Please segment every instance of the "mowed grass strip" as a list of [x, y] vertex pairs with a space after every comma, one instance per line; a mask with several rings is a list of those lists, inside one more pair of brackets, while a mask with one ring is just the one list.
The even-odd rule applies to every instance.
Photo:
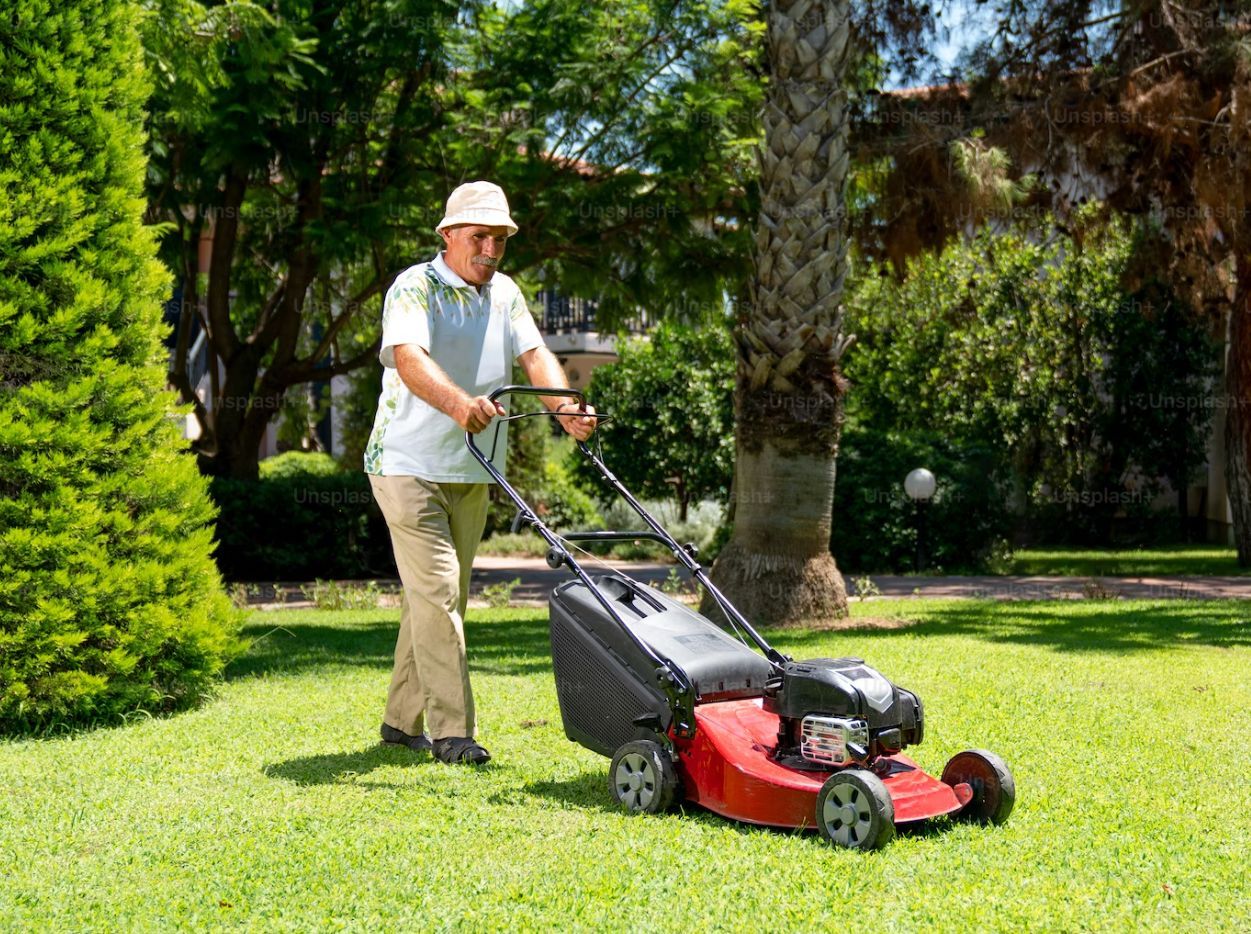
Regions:
[[[1251, 570], [1238, 566], [1236, 551], [1232, 548], [1196, 545], [1166, 545], [1149, 548], [1104, 549], [1058, 548], [1021, 549], [1013, 553], [1004, 570], [1008, 574], [1038, 576], [1110, 576], [1133, 577], [1172, 576], [1247, 576]], [[1247, 595], [1251, 597], [1251, 581]]]
[[396, 611], [257, 613], [252, 619], [253, 649], [234, 666], [216, 701], [191, 714], [70, 736], [0, 744], [0, 929], [147, 930], [236, 926], [257, 930], [356, 929], [810, 930], [833, 926], [895, 930], [1002, 930], [1247, 929], [1251, 919], [1244, 855], [1251, 847], [1251, 783], [1244, 741], [1251, 732], [1251, 603], [879, 601], [852, 608], [859, 615], [907, 617], [917, 625], [826, 633], [773, 632], [778, 647], [799, 657], [858, 655], [922, 697], [927, 709], [926, 739], [909, 752], [934, 773], [959, 749], [982, 746], [1000, 753], [1013, 768], [1020, 793], [1009, 823], [988, 829], [941, 820], [870, 855], [832, 849], [814, 835], [741, 826], [693, 808], [662, 816], [632, 817], [613, 810], [606, 785], [606, 761], [564, 739], [550, 667], [545, 614], [540, 611], [471, 611], [468, 628], [483, 741], [497, 757], [485, 770], [452, 768], [376, 742], [396, 626]]

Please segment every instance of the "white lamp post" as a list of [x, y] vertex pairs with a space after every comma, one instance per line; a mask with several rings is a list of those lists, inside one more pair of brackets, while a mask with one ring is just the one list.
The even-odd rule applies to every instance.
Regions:
[[925, 507], [936, 492], [936, 478], [932, 472], [924, 468], [918, 468], [909, 472], [904, 481], [905, 493], [916, 503], [917, 530], [916, 572], [921, 572], [924, 567]]

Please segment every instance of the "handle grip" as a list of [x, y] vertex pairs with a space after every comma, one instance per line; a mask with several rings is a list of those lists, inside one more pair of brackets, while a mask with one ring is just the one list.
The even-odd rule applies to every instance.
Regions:
[[488, 397], [489, 401], [494, 402], [503, 395], [513, 394], [539, 396], [569, 396], [574, 398], [581, 406], [585, 408], [585, 396], [581, 391], [569, 388], [536, 387], [523, 385], [507, 385], [494, 390]]

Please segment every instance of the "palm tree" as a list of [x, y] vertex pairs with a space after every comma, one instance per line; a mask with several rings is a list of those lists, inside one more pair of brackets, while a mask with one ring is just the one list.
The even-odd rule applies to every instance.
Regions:
[[713, 568], [713, 579], [748, 617], [767, 624], [812, 625], [847, 615], [847, 594], [829, 548], [836, 461], [846, 385], [840, 373], [840, 359], [853, 338], [844, 335], [841, 302], [847, 262], [844, 190], [849, 164], [846, 74], [849, 57], [850, 0], [772, 0], [767, 6], [767, 55], [770, 77], [764, 112], [764, 143], [760, 151], [761, 203], [754, 253], [755, 270], [748, 300], [737, 322], [736, 453], [733, 533]]

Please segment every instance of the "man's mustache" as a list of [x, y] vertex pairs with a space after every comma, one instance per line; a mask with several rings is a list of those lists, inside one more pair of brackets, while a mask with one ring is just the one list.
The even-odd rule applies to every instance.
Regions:
[[498, 260], [492, 257], [480, 256], [474, 256], [471, 261], [473, 264], [477, 264], [495, 268], [498, 266]]

